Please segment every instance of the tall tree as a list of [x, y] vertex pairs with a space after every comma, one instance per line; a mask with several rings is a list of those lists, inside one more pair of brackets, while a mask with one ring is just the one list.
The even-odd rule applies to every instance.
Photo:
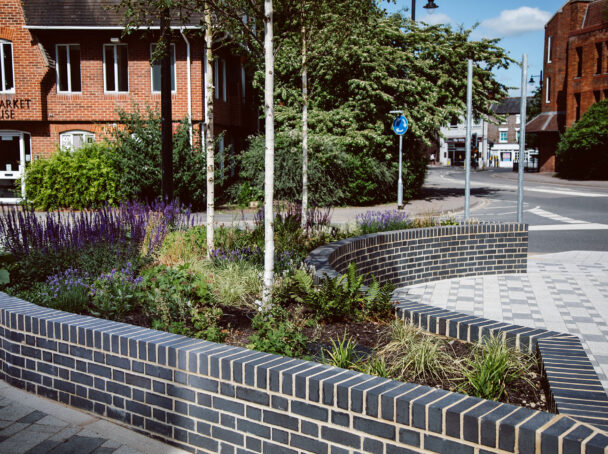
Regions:
[[274, 74], [273, 16], [273, 0], [264, 0], [264, 44], [265, 78], [265, 132], [266, 136], [265, 157], [265, 237], [264, 272], [263, 303], [268, 306], [271, 298], [274, 281], [274, 216], [273, 212], [274, 190]]
[[214, 210], [215, 206], [214, 202], [215, 196], [214, 184], [215, 176], [214, 130], [214, 91], [217, 87], [214, 87], [213, 60], [213, 27], [210, 9], [206, 7], [204, 12], [205, 22], [205, 59], [206, 63], [205, 72], [205, 144], [207, 159], [207, 210], [206, 214], [207, 258], [210, 258], [214, 247]]

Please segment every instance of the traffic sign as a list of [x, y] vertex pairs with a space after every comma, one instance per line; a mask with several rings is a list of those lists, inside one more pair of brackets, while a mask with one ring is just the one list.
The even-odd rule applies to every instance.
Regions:
[[407, 131], [408, 127], [408, 122], [406, 118], [402, 115], [398, 115], [394, 120], [393, 123], [392, 128], [395, 133], [400, 136], [404, 134]]

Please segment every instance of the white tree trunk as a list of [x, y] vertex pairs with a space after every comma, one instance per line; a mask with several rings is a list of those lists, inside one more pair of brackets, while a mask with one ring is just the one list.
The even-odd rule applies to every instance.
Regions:
[[273, 42], [273, 7], [272, 0], [264, 0], [264, 18], [265, 34], [264, 39], [265, 61], [265, 199], [264, 203], [265, 211], [265, 247], [264, 256], [263, 303], [266, 307], [271, 300], [274, 277], [274, 231], [273, 200], [274, 178], [274, 65]]
[[212, 50], [213, 36], [210, 11], [208, 9], [205, 13], [205, 34], [206, 58], [205, 118], [205, 144], [207, 155], [207, 210], [206, 214], [207, 240], [207, 258], [209, 258], [214, 248], [214, 147], [214, 133], [213, 129], [214, 115], [214, 99], [213, 55]]
[[302, 205], [301, 224], [302, 228], [306, 228], [308, 220], [307, 218], [308, 210], [308, 92], [307, 69], [307, 47], [306, 26], [304, 20], [304, 12], [302, 15], [302, 26], [301, 30], [302, 38], [302, 122]]

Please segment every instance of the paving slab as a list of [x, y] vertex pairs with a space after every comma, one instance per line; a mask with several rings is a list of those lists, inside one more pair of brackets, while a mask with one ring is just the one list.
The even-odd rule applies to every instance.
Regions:
[[185, 454], [185, 451], [144, 436], [126, 428], [99, 418], [90, 414], [69, 408], [59, 403], [31, 394], [0, 381], [0, 453], [5, 454], [159, 454]]
[[407, 299], [447, 309], [534, 328], [540, 328], [578, 335], [604, 387], [608, 392], [608, 252], [586, 251], [571, 251], [552, 254], [537, 254], [529, 257], [527, 273], [458, 278], [432, 282], [399, 288], [395, 294]]

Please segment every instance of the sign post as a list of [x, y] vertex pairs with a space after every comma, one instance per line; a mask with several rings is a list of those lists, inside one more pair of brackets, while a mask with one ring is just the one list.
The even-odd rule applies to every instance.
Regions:
[[408, 122], [406, 118], [402, 115], [402, 111], [392, 111], [389, 113], [394, 113], [399, 114], [393, 121], [392, 129], [399, 137], [399, 157], [398, 180], [398, 199], [397, 201], [398, 209], [404, 209], [403, 198], [403, 190], [402, 167], [402, 140], [404, 135], [408, 128]]

